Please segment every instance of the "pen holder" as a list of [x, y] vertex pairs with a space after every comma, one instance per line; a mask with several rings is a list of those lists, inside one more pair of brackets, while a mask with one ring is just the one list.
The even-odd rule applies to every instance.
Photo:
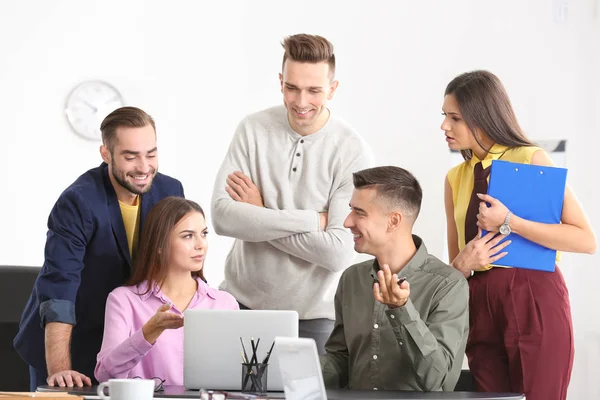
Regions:
[[244, 393], [248, 393], [261, 395], [265, 395], [267, 392], [267, 386], [268, 364], [260, 363], [242, 363], [242, 380], [241, 391]]

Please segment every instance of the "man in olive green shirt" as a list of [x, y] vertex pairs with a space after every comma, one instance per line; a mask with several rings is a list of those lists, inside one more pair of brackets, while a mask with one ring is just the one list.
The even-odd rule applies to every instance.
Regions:
[[462, 274], [429, 254], [422, 240], [411, 231], [420, 209], [422, 193], [419, 183], [408, 171], [397, 167], [377, 167], [354, 173], [354, 190], [350, 204], [351, 212], [343, 225], [353, 232], [356, 252], [372, 254], [375, 259], [351, 266], [341, 276], [335, 297], [336, 320], [333, 331], [325, 346], [326, 354], [320, 357], [325, 384], [329, 388], [336, 388], [427, 391], [453, 390], [460, 374], [468, 332], [468, 284]]

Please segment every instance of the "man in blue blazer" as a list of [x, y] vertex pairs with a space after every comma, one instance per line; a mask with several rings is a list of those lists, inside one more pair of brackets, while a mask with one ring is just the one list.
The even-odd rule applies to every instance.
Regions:
[[142, 110], [132, 107], [122, 107], [109, 114], [101, 124], [102, 138], [101, 155], [104, 163], [84, 173], [60, 195], [49, 216], [45, 260], [21, 319], [19, 331], [13, 342], [16, 350], [30, 366], [31, 391], [40, 385], [75, 386], [91, 385], [98, 352], [101, 346], [104, 322], [105, 305], [108, 294], [127, 280], [131, 274], [132, 262], [146, 216], [153, 205], [167, 196], [184, 196], [182, 184], [177, 180], [157, 172], [158, 167], [155, 125], [153, 119]]

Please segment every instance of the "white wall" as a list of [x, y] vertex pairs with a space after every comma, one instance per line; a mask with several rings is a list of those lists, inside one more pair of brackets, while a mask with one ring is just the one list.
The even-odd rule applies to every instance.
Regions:
[[[220, 1], [214, 2], [188, 1], [15, 1], [0, 1], [0, 168], [3, 188], [0, 198], [0, 264], [42, 265], [47, 215], [60, 192], [85, 170], [100, 163], [97, 143], [82, 140], [69, 130], [63, 111], [66, 96], [76, 83], [92, 78], [107, 80], [120, 89], [128, 104], [139, 106], [155, 116], [158, 127], [161, 171], [181, 179], [188, 197], [197, 201], [208, 210], [214, 178], [237, 122], [247, 113], [282, 102], [277, 80], [282, 54], [279, 43], [284, 35], [302, 32], [322, 34], [336, 46], [340, 87], [331, 107], [355, 126], [373, 147], [379, 163], [408, 167], [420, 180], [425, 192], [424, 205], [416, 230], [426, 241], [430, 252], [441, 256], [444, 240], [443, 181], [450, 158], [439, 125], [443, 91], [448, 81], [461, 72], [485, 67], [497, 74], [505, 83], [524, 129], [533, 140], [568, 138], [569, 183], [574, 187], [596, 230], [600, 232], [600, 212], [596, 206], [600, 188], [589, 183], [600, 135], [600, 12], [597, 0], [565, 1], [552, 0], [456, 1]], [[571, 291], [576, 334], [576, 365], [570, 391], [570, 399], [600, 397], [600, 389], [594, 371], [600, 370], [600, 326], [593, 295], [600, 277], [599, 256], [566, 255], [563, 269]], [[222, 277], [223, 262], [232, 241], [212, 235], [206, 275], [215, 286]], [[554, 18], [553, 4], [563, 3], [569, 8], [565, 18]]]

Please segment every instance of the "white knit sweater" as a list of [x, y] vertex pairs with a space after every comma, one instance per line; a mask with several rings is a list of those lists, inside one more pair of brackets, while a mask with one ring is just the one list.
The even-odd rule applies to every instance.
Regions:
[[[324, 127], [316, 133], [304, 137], [293, 131], [288, 122], [285, 106], [276, 106], [248, 116], [239, 124], [227, 154], [216, 178], [212, 201], [212, 222], [216, 233], [236, 238], [225, 265], [225, 279], [220, 288], [232, 294], [240, 302], [252, 309], [289, 309], [298, 311], [301, 319], [334, 318], [333, 298], [341, 271], [351, 265], [355, 255], [351, 232], [342, 226], [349, 212], [349, 201], [353, 190], [352, 173], [373, 166], [372, 150], [350, 126], [332, 114]], [[242, 171], [257, 185], [263, 198], [264, 208], [232, 200], [225, 190], [227, 175], [235, 171]], [[319, 213], [323, 211], [328, 211], [328, 225], [326, 231], [319, 230]]]

